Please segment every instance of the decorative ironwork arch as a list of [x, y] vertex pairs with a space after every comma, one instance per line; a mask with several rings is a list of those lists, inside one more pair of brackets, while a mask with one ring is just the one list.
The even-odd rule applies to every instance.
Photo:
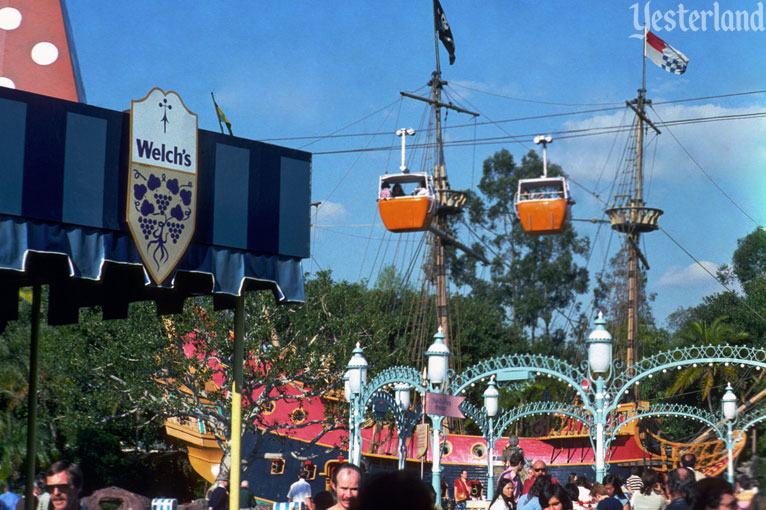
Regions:
[[418, 371], [411, 367], [395, 366], [386, 369], [379, 373], [369, 382], [364, 386], [363, 392], [360, 395], [360, 407], [365, 410], [372, 396], [380, 390], [398, 383], [406, 383], [413, 387], [417, 392], [423, 392], [427, 390], [423, 383], [422, 376]]
[[556, 378], [569, 385], [579, 392], [582, 399], [586, 400], [580, 386], [582, 375], [575, 367], [559, 359], [547, 356], [528, 354], [514, 354], [483, 360], [456, 375], [451, 374], [450, 391], [455, 395], [462, 393], [471, 386], [494, 375], [499, 382], [523, 378], [523, 372], [528, 372], [527, 377], [531, 377], [543, 375]]
[[[514, 422], [524, 417], [539, 414], [552, 414], [568, 416], [581, 422], [592, 429], [592, 420], [589, 413], [583, 412], [582, 408], [570, 404], [566, 404], [558, 402], [531, 402], [506, 411], [500, 415], [495, 423], [495, 431], [499, 437], [505, 429]], [[461, 410], [478, 424], [482, 432], [483, 436], [486, 438], [489, 427], [486, 413], [469, 402], [465, 401], [460, 406]], [[591, 436], [591, 444], [593, 439]]]
[[751, 412], [745, 413], [739, 417], [740, 421], [748, 420], [740, 429], [740, 433], [744, 434], [748, 429], [756, 425], [761, 422], [766, 420], [766, 407], [764, 407]]
[[[660, 416], [678, 416], [685, 417], [700, 421], [708, 425], [717, 431], [718, 435], [721, 440], [725, 440], [723, 433], [717, 423], [717, 418], [711, 413], [705, 410], [686, 405], [678, 404], [668, 404], [663, 403], [652, 405], [645, 410], [638, 410], [636, 413], [615, 425], [608, 439], [607, 444], [611, 444], [619, 430], [628, 423], [645, 418]], [[616, 422], [617, 413], [614, 412], [609, 415], [613, 422]]]
[[658, 353], [654, 355], [643, 359], [634, 364], [631, 371], [622, 371], [614, 374], [608, 389], [617, 397], [622, 395], [637, 383], [658, 373], [672, 369], [697, 364], [719, 363], [754, 367], [758, 370], [766, 369], [766, 349], [741, 346], [719, 345], [707, 345], [678, 348]]

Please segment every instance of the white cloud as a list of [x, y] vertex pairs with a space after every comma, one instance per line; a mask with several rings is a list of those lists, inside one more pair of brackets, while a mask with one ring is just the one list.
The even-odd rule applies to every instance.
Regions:
[[708, 272], [715, 275], [719, 266], [713, 262], [707, 261], [701, 261], [700, 264], [694, 263], [685, 267], [676, 265], [671, 265], [659, 279], [655, 286], [658, 287], [670, 286], [677, 287], [687, 287], [696, 288], [700, 286], [712, 286], [717, 287], [718, 285]]
[[[666, 126], [658, 125], [662, 133], [656, 140], [656, 155], [654, 146], [655, 136], [650, 128], [645, 144], [646, 152], [645, 175], [661, 179], [704, 178], [686, 151], [690, 154], [701, 167], [716, 180], [728, 180], [734, 175], [741, 177], [743, 172], [755, 172], [766, 163], [766, 151], [763, 146], [763, 140], [766, 129], [766, 118], [757, 119], [708, 122], [701, 121], [696, 123]], [[561, 165], [575, 178], [584, 179], [592, 184], [598, 182], [600, 187], [609, 183], [622, 155], [627, 133], [597, 135], [560, 140], [552, 159]], [[647, 111], [649, 118], [656, 122], [708, 118], [747, 114], [762, 113], [764, 109], [761, 105], [738, 107], [725, 107], [712, 104], [693, 104], [659, 105]], [[566, 122], [563, 127], [567, 130], [581, 130], [630, 125], [633, 119], [633, 113], [620, 111], [611, 114], [594, 116], [586, 119]], [[613, 140], [613, 144], [606, 145], [604, 140]], [[604, 149], [611, 146], [611, 151]]]
[[319, 204], [315, 210], [312, 210], [312, 223], [318, 225], [341, 224], [347, 220], [347, 212], [345, 208], [342, 204], [329, 201], [324, 201]]

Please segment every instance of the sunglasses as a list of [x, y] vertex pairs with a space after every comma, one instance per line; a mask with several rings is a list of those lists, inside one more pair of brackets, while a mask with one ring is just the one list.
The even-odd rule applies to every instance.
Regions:
[[547, 468], [534, 468], [534, 471], [540, 473], [540, 472], [544, 473], [547, 472]]
[[66, 492], [72, 489], [72, 487], [68, 484], [56, 484], [52, 485], [46, 485], [45, 488], [46, 492], [53, 494], [57, 488], [60, 492]]

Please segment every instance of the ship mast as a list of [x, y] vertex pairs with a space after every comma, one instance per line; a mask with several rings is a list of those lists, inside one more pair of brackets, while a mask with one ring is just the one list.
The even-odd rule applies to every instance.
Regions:
[[450, 348], [451, 339], [449, 325], [446, 259], [445, 254], [445, 245], [449, 243], [486, 262], [483, 257], [461, 243], [449, 233], [447, 215], [460, 213], [467, 199], [465, 193], [450, 189], [445, 167], [441, 114], [443, 108], [471, 115], [475, 117], [479, 114], [442, 101], [442, 89], [448, 83], [441, 78], [439, 55], [439, 45], [438, 30], [435, 26], [434, 36], [436, 55], [436, 68], [428, 84], [431, 89], [430, 97], [426, 98], [405, 92], [399, 92], [403, 96], [429, 103], [433, 109], [435, 125], [436, 160], [434, 167], [434, 183], [437, 202], [437, 209], [434, 222], [429, 229], [432, 234], [433, 277], [436, 289], [437, 327], [441, 328], [446, 337], [444, 341]]
[[[643, 147], [645, 130], [650, 126], [657, 134], [661, 133], [645, 114], [645, 106], [652, 103], [645, 96], [645, 69], [644, 71], [643, 87], [638, 90], [637, 98], [625, 104], [637, 115], [636, 150], [634, 180], [630, 188], [632, 193], [622, 205], [617, 204], [606, 212], [610, 219], [612, 229], [625, 234], [628, 251], [628, 313], [626, 347], [626, 370], [631, 374], [637, 359], [637, 344], [639, 333], [639, 314], [641, 271], [639, 260], [645, 269], [649, 269], [646, 259], [640, 250], [640, 235], [658, 229], [657, 223], [663, 211], [659, 209], [647, 207], [643, 199]], [[634, 396], [638, 399], [638, 387], [636, 387]]]

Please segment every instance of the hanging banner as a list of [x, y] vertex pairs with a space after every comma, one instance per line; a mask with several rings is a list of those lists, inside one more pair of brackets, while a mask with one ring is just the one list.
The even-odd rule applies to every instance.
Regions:
[[130, 161], [126, 219], [145, 266], [155, 283], [161, 284], [172, 271], [187, 249], [195, 229], [196, 221], [197, 175], [197, 115], [187, 109], [178, 94], [153, 88], [144, 99], [132, 101], [130, 117], [131, 138]]
[[416, 458], [423, 458], [426, 454], [428, 449], [430, 432], [429, 431], [429, 424], [424, 423], [416, 425], [415, 438], [416, 436]]

